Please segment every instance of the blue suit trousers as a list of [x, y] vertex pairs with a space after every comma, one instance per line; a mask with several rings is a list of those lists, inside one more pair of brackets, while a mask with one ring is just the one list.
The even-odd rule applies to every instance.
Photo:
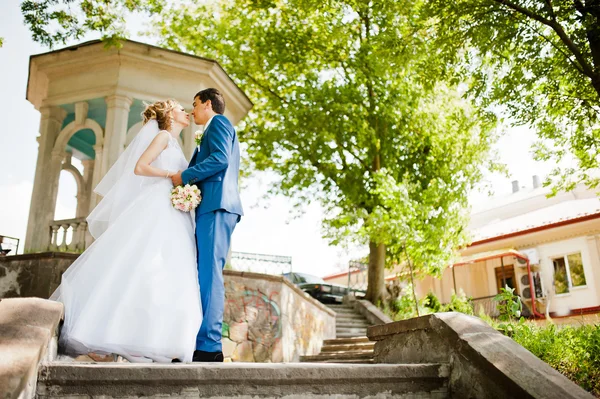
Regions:
[[214, 352], [222, 351], [222, 327], [224, 308], [224, 287], [223, 272], [231, 242], [231, 236], [241, 216], [221, 210], [217, 210], [212, 212], [204, 213], [196, 216], [196, 237], [198, 253], [198, 274], [203, 315], [203, 320], [196, 341], [196, 349], [201, 351]]

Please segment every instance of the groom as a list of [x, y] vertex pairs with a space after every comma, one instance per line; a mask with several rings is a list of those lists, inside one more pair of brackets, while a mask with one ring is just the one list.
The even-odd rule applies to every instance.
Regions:
[[221, 338], [224, 307], [224, 290], [223, 271], [230, 246], [231, 234], [243, 214], [238, 188], [240, 157], [239, 141], [231, 123], [223, 114], [225, 110], [225, 103], [222, 95], [217, 89], [209, 88], [198, 92], [194, 98], [192, 115], [197, 125], [204, 125], [204, 132], [199, 146], [194, 153], [187, 169], [174, 175], [172, 179], [174, 185], [187, 184], [196, 184], [201, 191], [202, 200], [196, 211], [196, 238], [198, 254], [198, 274], [203, 314], [203, 320], [196, 341], [196, 349], [193, 355], [193, 362], [223, 362]]

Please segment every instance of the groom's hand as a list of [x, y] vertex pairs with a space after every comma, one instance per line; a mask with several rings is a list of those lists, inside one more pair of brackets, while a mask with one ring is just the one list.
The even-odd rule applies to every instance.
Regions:
[[182, 172], [181, 170], [172, 176], [171, 177], [172, 182], [174, 186], [184, 185], [183, 184], [182, 178], [181, 176]]

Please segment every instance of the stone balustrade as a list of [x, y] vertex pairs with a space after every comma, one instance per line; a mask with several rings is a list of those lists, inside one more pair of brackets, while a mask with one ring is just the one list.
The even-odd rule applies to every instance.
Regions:
[[75, 218], [73, 219], [56, 220], [52, 222], [49, 227], [50, 240], [47, 250], [51, 251], [72, 252], [82, 252], [86, 249], [87, 243], [87, 225], [86, 218]]

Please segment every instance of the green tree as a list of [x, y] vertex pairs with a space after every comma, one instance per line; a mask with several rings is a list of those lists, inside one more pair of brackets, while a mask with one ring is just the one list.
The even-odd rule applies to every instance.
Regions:
[[[240, 136], [247, 144], [249, 159], [257, 170], [275, 170], [281, 177], [274, 190], [295, 199], [300, 206], [317, 200], [327, 209], [326, 234], [334, 244], [348, 238], [367, 239], [370, 248], [367, 297], [376, 303], [383, 296], [386, 253], [399, 256], [404, 238], [420, 269], [441, 271], [443, 262], [464, 239], [464, 210], [467, 192], [481, 176], [481, 166], [487, 163], [495, 119], [494, 115], [477, 112], [459, 98], [455, 87], [443, 80], [448, 72], [429, 44], [428, 27], [415, 18], [418, 2], [408, 1], [387, 2], [335, 1], [324, 3], [315, 1], [261, 2], [239, 0], [226, 3], [217, 9], [207, 6], [176, 8], [161, 16], [161, 34], [165, 46], [212, 57], [218, 60], [255, 101], [255, 108]], [[400, 191], [404, 197], [395, 196]]]
[[144, 13], [148, 15], [160, 13], [166, 2], [158, 0], [22, 0], [21, 7], [25, 23], [29, 28], [34, 40], [51, 48], [59, 44], [66, 44], [69, 40], [82, 38], [87, 32], [99, 32], [108, 46], [119, 45], [119, 40], [127, 36], [126, 25], [127, 16], [133, 13]]
[[447, 60], [461, 68], [466, 80], [470, 81], [470, 93], [476, 95], [482, 106], [495, 106], [501, 108], [510, 116], [513, 123], [533, 127], [540, 139], [534, 148], [536, 159], [556, 162], [573, 157], [576, 161], [576, 167], [556, 167], [545, 183], [552, 185], [555, 193], [561, 189], [571, 190], [579, 181], [596, 188], [600, 180], [592, 171], [599, 166], [600, 130], [598, 118], [600, 90], [600, 0], [458, 0], [454, 1], [430, 0], [422, 10], [427, 17], [435, 17], [438, 36], [438, 44]]
[[272, 191], [289, 196], [301, 207], [316, 200], [326, 208], [325, 232], [333, 244], [352, 239], [370, 244], [367, 298], [376, 303], [383, 297], [386, 256], [397, 259], [405, 248], [414, 261], [416, 270], [439, 272], [456, 247], [464, 241], [464, 212], [467, 192], [481, 177], [481, 167], [489, 163], [489, 153], [496, 119], [493, 114], [480, 112], [459, 96], [456, 84], [450, 81], [451, 73], [433, 46], [430, 27], [418, 19], [419, 2], [409, 1], [321, 1], [307, 0], [271, 1], [231, 0], [214, 5], [185, 4], [164, 10], [155, 20], [156, 32], [166, 47], [217, 59], [256, 104], [239, 134], [254, 170], [274, 170], [280, 177]]

